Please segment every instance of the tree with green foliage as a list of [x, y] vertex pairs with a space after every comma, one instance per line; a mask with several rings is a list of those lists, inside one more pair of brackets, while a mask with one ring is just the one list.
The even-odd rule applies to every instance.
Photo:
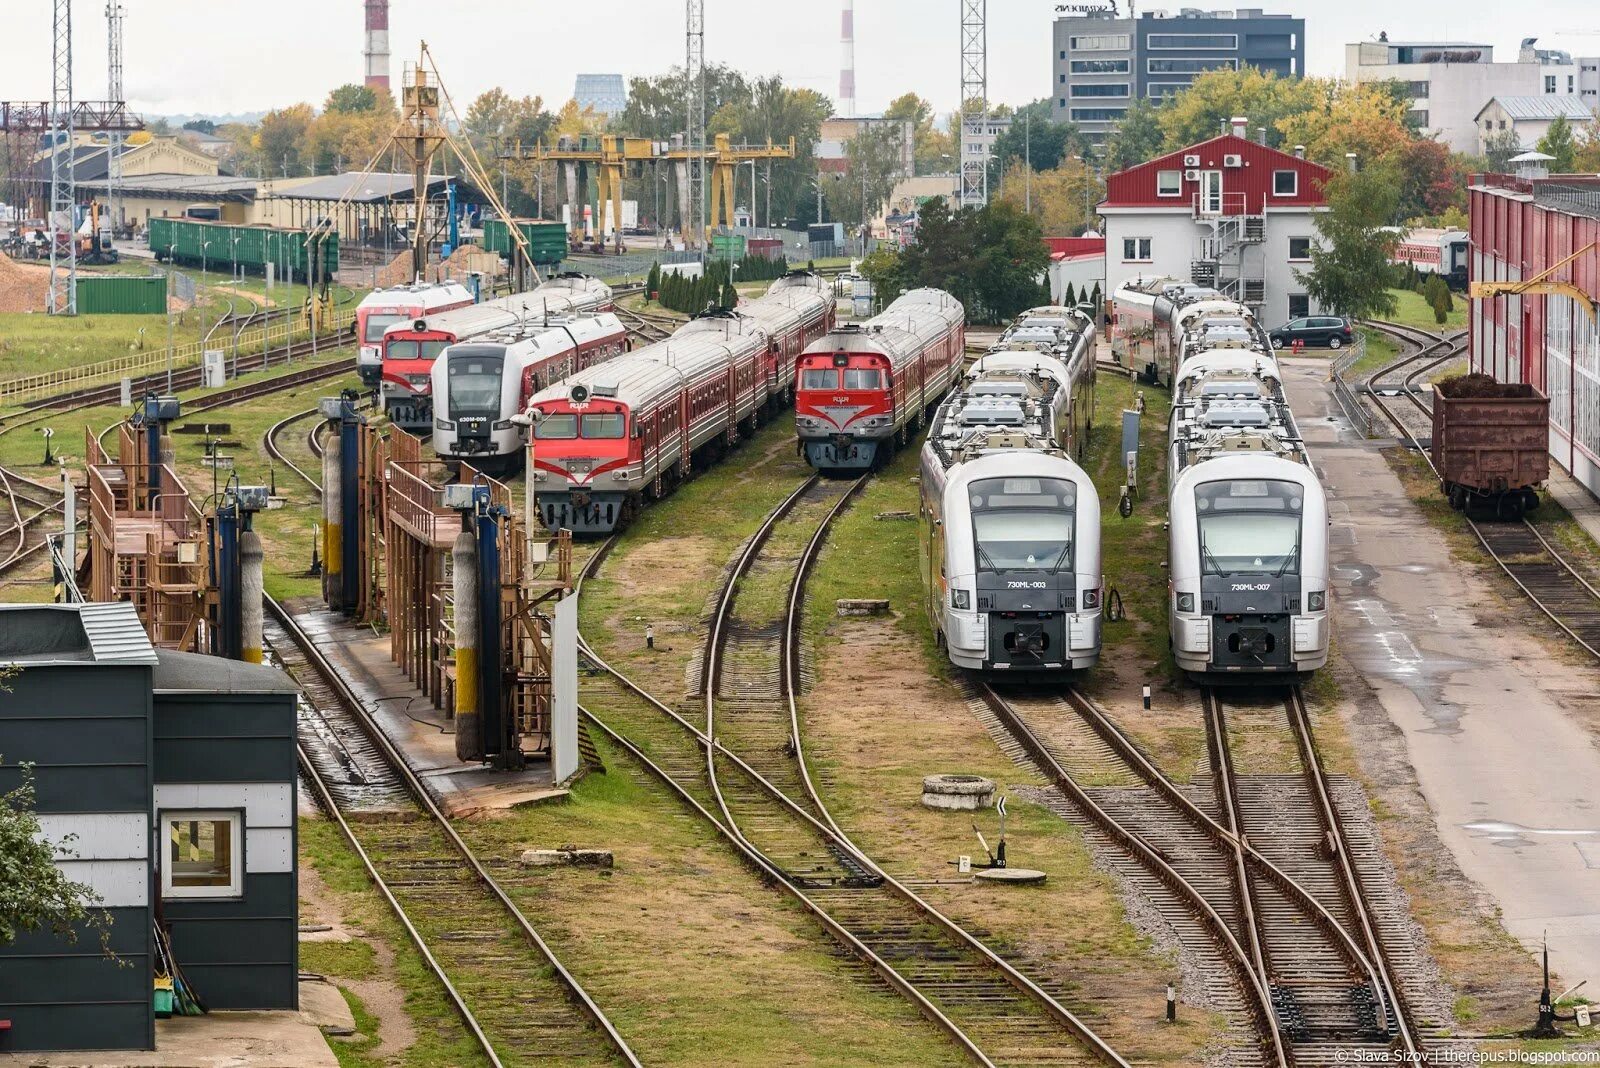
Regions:
[[1434, 313], [1436, 324], [1442, 325], [1447, 322], [1450, 309], [1449, 304], [1450, 299], [1447, 288], [1440, 286], [1435, 289], [1430, 300], [1430, 305]]
[[846, 145], [848, 168], [845, 173], [824, 180], [824, 194], [831, 218], [854, 226], [862, 225], [879, 215], [888, 200], [901, 173], [901, 133], [888, 124], [867, 124]]
[[660, 292], [662, 278], [660, 264], [655, 262], [648, 273], [646, 281], [646, 292], [647, 294]]
[[1017, 109], [1008, 128], [996, 138], [989, 160], [989, 181], [991, 188], [998, 187], [1001, 175], [1005, 173], [1012, 161], [1029, 162], [1036, 172], [1048, 171], [1057, 167], [1070, 156], [1082, 156], [1087, 149], [1087, 143], [1073, 123], [1054, 120], [1053, 101], [1042, 98]]
[[1311, 243], [1311, 270], [1295, 272], [1313, 301], [1332, 313], [1359, 319], [1393, 316], [1397, 304], [1386, 283], [1393, 276], [1390, 265], [1400, 236], [1395, 231], [1383, 229], [1392, 217], [1398, 200], [1398, 181], [1394, 173], [1380, 166], [1353, 172], [1336, 173], [1324, 187], [1328, 210], [1315, 215], [1315, 225], [1322, 240]]
[[950, 171], [954, 156], [954, 140], [949, 132], [936, 129], [934, 125], [935, 112], [931, 103], [912, 91], [893, 99], [884, 111], [884, 118], [913, 122], [913, 141], [915, 174], [945, 173]]
[[1490, 172], [1504, 173], [1509, 169], [1509, 160], [1525, 151], [1518, 135], [1514, 129], [1507, 129], [1493, 134], [1484, 141], [1484, 154]]
[[326, 100], [324, 110], [344, 114], [356, 114], [375, 110], [378, 105], [377, 94], [373, 88], [363, 84], [347, 83], [332, 90]]
[[23, 764], [21, 784], [0, 795], [0, 946], [12, 944], [20, 935], [45, 929], [73, 944], [81, 930], [96, 932], [107, 955], [113, 956], [109, 943], [111, 916], [96, 907], [101, 900], [91, 886], [70, 880], [55, 862], [59, 856], [72, 857], [72, 834], [54, 844], [46, 839], [35, 809], [35, 795], [31, 767]]
[[1545, 134], [1537, 144], [1537, 150], [1553, 157], [1549, 164], [1549, 168], [1552, 173], [1571, 173], [1578, 146], [1570, 123], [1564, 115], [1558, 115], [1549, 125]]
[[1154, 158], [1163, 151], [1164, 135], [1158, 116], [1158, 106], [1147, 98], [1139, 98], [1127, 108], [1105, 144], [1104, 163], [1108, 173], [1124, 170]]
[[947, 290], [965, 305], [969, 322], [996, 323], [1038, 303], [1050, 257], [1037, 221], [1006, 201], [996, 201], [980, 209], [964, 208], [952, 213], [942, 199], [925, 204], [919, 217], [918, 240], [899, 256], [885, 293], [925, 286]]
[[1167, 99], [1156, 112], [1169, 151], [1208, 140], [1224, 132], [1224, 125], [1236, 116], [1247, 116], [1253, 136], [1256, 127], [1266, 127], [1268, 144], [1278, 148], [1285, 138], [1278, 124], [1284, 117], [1318, 109], [1330, 91], [1329, 79], [1288, 78], [1247, 66], [1240, 70], [1213, 70], [1196, 76], [1189, 88]]
[[1073, 282], [1069, 281], [1066, 287], [1063, 298], [1064, 305], [1068, 307], [1072, 307], [1076, 305], [1078, 300]]

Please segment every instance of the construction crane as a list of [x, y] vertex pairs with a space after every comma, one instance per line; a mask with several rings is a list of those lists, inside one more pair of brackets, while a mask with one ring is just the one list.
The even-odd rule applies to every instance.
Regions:
[[961, 179], [959, 201], [960, 206], [982, 206], [987, 200], [988, 146], [987, 60], [986, 37], [986, 0], [961, 0], [961, 39], [960, 162]]
[[[123, 23], [125, 12], [120, 0], [109, 0], [106, 7], [108, 35], [108, 98], [112, 100], [124, 100], [123, 69]], [[121, 220], [121, 158], [123, 139], [120, 131], [112, 130], [108, 142], [107, 194], [109, 209], [108, 228], [113, 235]], [[94, 238], [99, 241], [101, 236], [97, 233]], [[109, 238], [105, 243], [109, 247]]]
[[[502, 159], [565, 165], [569, 203], [577, 208], [577, 190], [585, 184], [578, 176], [579, 167], [594, 168], [597, 190], [596, 244], [603, 242], [604, 209], [610, 206], [615, 227], [614, 249], [621, 253], [622, 185], [628, 165], [671, 163], [677, 166], [681, 181], [697, 167], [711, 170], [709, 227], [701, 213], [695, 213], [696, 243], [708, 239], [711, 228], [734, 225], [734, 184], [737, 167], [752, 160], [794, 159], [797, 145], [791, 136], [787, 145], [733, 145], [727, 133], [716, 135], [709, 150], [669, 147], [666, 143], [643, 138], [606, 135], [590, 138], [562, 138], [553, 149], [541, 143], [527, 148], [518, 143], [500, 155]], [[573, 235], [582, 235], [581, 211], [573, 210], [571, 221]], [[694, 207], [703, 208], [691, 192]]]
[[1469, 297], [1475, 300], [1491, 299], [1498, 296], [1519, 296], [1527, 294], [1554, 295], [1566, 296], [1585, 311], [1593, 326], [1597, 323], [1597, 311], [1594, 299], [1570, 281], [1551, 279], [1550, 275], [1587, 253], [1593, 252], [1598, 245], [1592, 242], [1528, 279], [1509, 281], [1472, 281], [1469, 286]]

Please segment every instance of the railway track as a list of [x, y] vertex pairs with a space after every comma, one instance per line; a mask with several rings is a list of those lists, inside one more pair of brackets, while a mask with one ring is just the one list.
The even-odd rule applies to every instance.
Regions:
[[638, 336], [647, 343], [659, 341], [670, 337], [679, 322], [668, 317], [651, 315], [630, 310], [616, 305], [613, 311], [630, 332]]
[[[702, 661], [703, 729], [606, 661], [580, 637], [580, 652], [611, 679], [615, 694], [642, 709], [618, 729], [585, 710], [587, 720], [627, 751], [714, 826], [755, 869], [798, 901], [847, 951], [906, 999], [978, 1064], [1127, 1064], [1123, 1058], [1050, 992], [957, 923], [936, 910], [851, 842], [828, 814], [804, 761], [794, 700], [800, 678], [798, 649], [805, 577], [816, 560], [829, 526], [862, 483], [829, 483], [812, 476], [775, 508], [742, 551], [721, 590]], [[740, 609], [740, 597], [759, 587], [764, 594], [755, 608]], [[593, 575], [613, 541], [591, 559], [585, 573]]]
[[496, 1066], [553, 1058], [564, 1064], [641, 1064], [624, 1039], [517, 907], [505, 887], [519, 879], [514, 865], [480, 860], [433, 803], [419, 779], [373, 721], [360, 701], [291, 616], [269, 597], [266, 602], [266, 643], [304, 692], [297, 739], [300, 768], [319, 804], [355, 851], [373, 884], [389, 905], [488, 1061]]
[[[1479, 521], [1463, 510], [1463, 519], [1493, 561], [1553, 624], [1590, 654], [1600, 660], [1600, 591], [1524, 516], [1512, 521]], [[1372, 401], [1406, 441], [1422, 456], [1437, 477], [1428, 449], [1383, 394], [1372, 392]], [[1399, 394], [1431, 423], [1431, 405], [1415, 392], [1408, 390]], [[1413, 331], [1431, 338], [1425, 331]]]
[[[1162, 773], [1094, 702], [1075, 690], [1045, 696], [1005, 693], [979, 679], [973, 704], [1009, 755], [1043, 774], [1057, 790], [1052, 808], [1083, 826], [1124, 860], [1119, 867], [1187, 943], [1212, 958], [1200, 967], [1208, 1002], [1228, 1015], [1237, 1052], [1266, 1066], [1311, 1065], [1365, 1057], [1415, 1057], [1422, 1041], [1407, 995], [1396, 986], [1389, 955], [1398, 953], [1410, 976], [1422, 974], [1408, 939], [1403, 905], [1385, 897], [1378, 923], [1366, 902], [1365, 881], [1383, 872], [1374, 844], [1364, 840], [1348, 886], [1341, 881], [1341, 854], [1326, 845], [1335, 842], [1349, 858], [1349, 847], [1305, 721], [1306, 750], [1296, 749], [1306, 785], [1298, 788], [1286, 780], [1239, 779], [1232, 773], [1233, 748], [1213, 725], [1210, 785], [1179, 786]], [[1296, 731], [1285, 703], [1282, 732]]]
[[[263, 447], [273, 461], [284, 466], [309, 486], [317, 496], [321, 496], [321, 481], [295, 463], [286, 452], [279, 437], [289, 426], [306, 419], [320, 416], [320, 408], [314, 407], [290, 415], [270, 426], [263, 436]], [[317, 435], [321, 423], [319, 418], [307, 432], [312, 454], [320, 456]]]

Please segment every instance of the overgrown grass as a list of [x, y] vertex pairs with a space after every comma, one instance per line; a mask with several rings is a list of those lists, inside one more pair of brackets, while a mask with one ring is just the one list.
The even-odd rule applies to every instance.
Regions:
[[1398, 359], [1400, 351], [1399, 344], [1392, 336], [1371, 328], [1357, 327], [1358, 331], [1365, 339], [1367, 353], [1354, 363], [1344, 374], [1345, 381], [1354, 387], [1378, 370]]
[[383, 979], [397, 984], [404, 993], [404, 1008], [413, 1025], [416, 1040], [398, 1059], [373, 1057], [369, 1052], [379, 1044], [379, 1026], [360, 999], [342, 989], [366, 1042], [332, 1043], [341, 1065], [368, 1068], [397, 1063], [418, 1068], [442, 1064], [467, 1066], [487, 1063], [451, 1007], [444, 989], [433, 976], [389, 909], [369, 883], [363, 867], [336, 827], [324, 820], [301, 819], [299, 826], [300, 864], [313, 866], [327, 885], [343, 920], [370, 942], [380, 940], [393, 955], [393, 966], [387, 975], [377, 975], [373, 946], [362, 943], [305, 943], [300, 946], [302, 967], [327, 976], [331, 981]]
[[1389, 289], [1390, 293], [1397, 299], [1398, 309], [1389, 321], [1433, 332], [1444, 332], [1465, 329], [1467, 301], [1463, 295], [1452, 293], [1453, 310], [1449, 312], [1445, 324], [1437, 323], [1433, 309], [1422, 296], [1413, 291], [1400, 289]]
[[600, 737], [606, 773], [585, 776], [562, 804], [519, 808], [494, 819], [460, 825], [484, 857], [512, 857], [524, 849], [570, 844], [613, 850], [616, 864], [611, 870], [573, 867], [532, 869], [509, 880], [514, 896], [563, 960], [646, 1060], [653, 1064], [918, 1065], [953, 1062], [957, 1054], [908, 1004], [838, 951], [822, 930], [785, 895], [761, 884], [706, 822], [691, 814]]

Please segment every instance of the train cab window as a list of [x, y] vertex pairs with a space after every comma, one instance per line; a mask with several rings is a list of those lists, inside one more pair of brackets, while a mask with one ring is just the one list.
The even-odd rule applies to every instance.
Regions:
[[577, 417], [570, 413], [560, 413], [556, 414], [547, 414], [534, 428], [535, 439], [546, 440], [555, 440], [572, 439], [578, 437]]
[[370, 344], [375, 344], [381, 342], [388, 328], [396, 324], [407, 320], [407, 316], [395, 314], [374, 314], [368, 316], [366, 321], [364, 341]]
[[448, 342], [440, 340], [436, 341], [397, 340], [388, 342], [384, 358], [394, 360], [424, 359], [433, 360], [448, 346]]
[[619, 439], [625, 436], [625, 415], [621, 413], [594, 413], [581, 416], [581, 436], [586, 439]]
[[880, 370], [869, 368], [848, 368], [843, 371], [844, 390], [866, 390], [882, 388], [882, 374]]
[[978, 569], [990, 572], [1023, 571], [1068, 572], [1072, 571], [1077, 486], [1069, 481], [1045, 478], [995, 478], [976, 481], [968, 488]]
[[1284, 574], [1296, 571], [1299, 556], [1303, 488], [1297, 483], [1278, 480], [1237, 480], [1203, 483], [1195, 489], [1202, 573], [1221, 575], [1246, 574]]
[[802, 389], [808, 389], [825, 390], [838, 388], [839, 381], [837, 369], [830, 367], [825, 368], [807, 368], [802, 371]]

